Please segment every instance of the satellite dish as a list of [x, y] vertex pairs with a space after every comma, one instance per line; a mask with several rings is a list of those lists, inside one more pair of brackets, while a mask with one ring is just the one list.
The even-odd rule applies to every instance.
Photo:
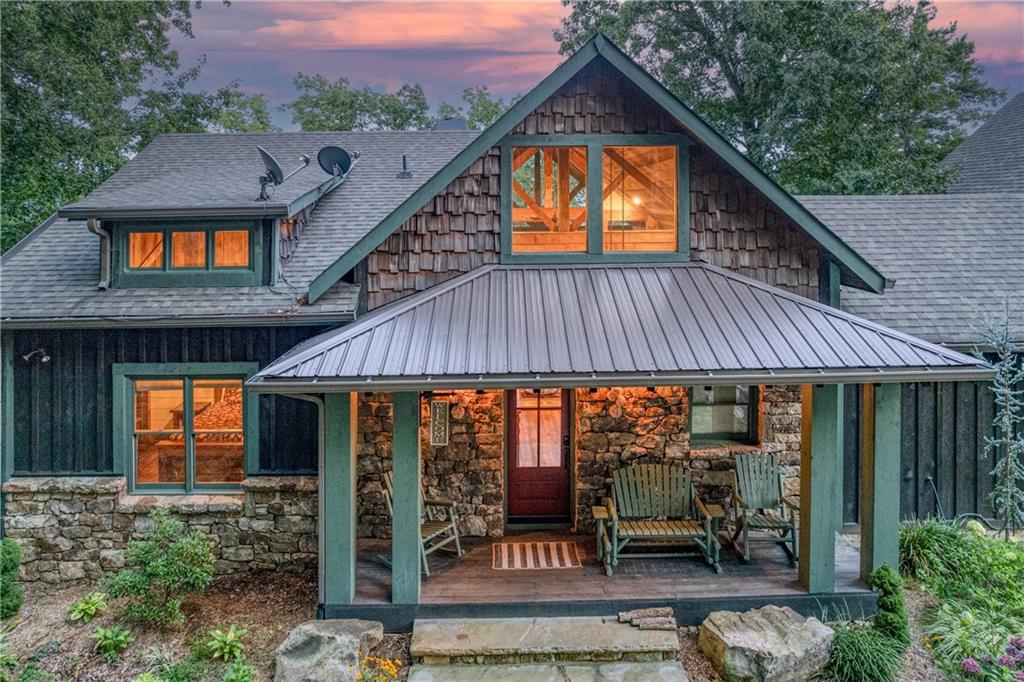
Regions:
[[279, 185], [292, 176], [310, 164], [310, 160], [309, 156], [304, 154], [300, 155], [301, 166], [285, 175], [280, 165], [270, 153], [261, 146], [257, 145], [257, 149], [262, 159], [266, 169], [266, 175], [260, 176], [260, 193], [259, 200], [264, 201], [269, 200], [269, 195], [267, 189], [269, 185]]
[[339, 175], [343, 176], [348, 173], [353, 164], [353, 155], [351, 155], [343, 148], [336, 146], [325, 146], [318, 153], [317, 157], [319, 165], [324, 171], [330, 175]]

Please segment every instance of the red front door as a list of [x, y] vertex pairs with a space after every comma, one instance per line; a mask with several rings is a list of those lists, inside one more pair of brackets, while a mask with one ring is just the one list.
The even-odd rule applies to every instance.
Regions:
[[570, 514], [569, 452], [570, 448], [569, 419], [570, 391], [561, 389], [522, 389], [508, 392], [508, 511], [509, 521], [567, 520]]

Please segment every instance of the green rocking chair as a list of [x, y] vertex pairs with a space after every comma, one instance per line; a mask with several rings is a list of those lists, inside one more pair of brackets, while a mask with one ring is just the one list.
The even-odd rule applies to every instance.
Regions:
[[[427, 556], [439, 550], [454, 551], [455, 555], [461, 557], [463, 553], [457, 527], [457, 519], [455, 511], [455, 503], [449, 500], [425, 498], [421, 485], [420, 493], [421, 541], [420, 552], [423, 574], [430, 577]], [[384, 487], [383, 491], [389, 515], [393, 523], [393, 475], [390, 470], [383, 474]], [[390, 566], [390, 560], [381, 555], [381, 559]]]
[[735, 455], [735, 484], [732, 498], [735, 517], [735, 528], [732, 538], [733, 545], [740, 553], [745, 562], [749, 562], [751, 542], [766, 542], [779, 545], [787, 555], [791, 566], [797, 560], [797, 539], [796, 522], [799, 512], [798, 505], [784, 496], [783, 475], [777, 463], [775, 456], [769, 453], [750, 453]]

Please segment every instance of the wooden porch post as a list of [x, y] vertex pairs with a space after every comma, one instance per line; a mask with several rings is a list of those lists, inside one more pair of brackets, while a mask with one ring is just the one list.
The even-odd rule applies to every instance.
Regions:
[[420, 424], [420, 397], [418, 392], [395, 392], [393, 396], [393, 474], [392, 585], [392, 602], [398, 604], [414, 604], [420, 602], [421, 548], [419, 499], [421, 463], [419, 428]]
[[841, 386], [833, 385], [802, 386], [802, 417], [799, 549], [798, 577], [800, 584], [812, 593], [828, 592], [834, 590], [836, 511], [835, 498], [839, 493], [837, 472], [841, 464], [842, 439], [838, 424], [842, 397]]
[[356, 538], [357, 405], [355, 393], [325, 394], [322, 419], [323, 447], [319, 470], [320, 497], [319, 504], [319, 527], [321, 598], [323, 604], [352, 604], [355, 598]]
[[866, 384], [862, 386], [861, 489], [860, 495], [861, 525], [860, 577], [866, 581], [871, 572], [884, 562], [898, 569], [899, 551], [898, 544], [900, 487], [901, 399], [901, 384]]

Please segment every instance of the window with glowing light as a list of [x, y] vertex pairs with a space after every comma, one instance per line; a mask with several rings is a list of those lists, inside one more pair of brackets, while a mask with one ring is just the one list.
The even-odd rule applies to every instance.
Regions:
[[568, 146], [546, 147], [512, 147], [512, 251], [520, 253], [541, 252], [586, 252], [587, 246], [587, 148], [583, 146]]
[[677, 146], [605, 146], [602, 151], [603, 200], [602, 205], [603, 247], [605, 252], [669, 252], [677, 250], [678, 229], [677, 216]]

